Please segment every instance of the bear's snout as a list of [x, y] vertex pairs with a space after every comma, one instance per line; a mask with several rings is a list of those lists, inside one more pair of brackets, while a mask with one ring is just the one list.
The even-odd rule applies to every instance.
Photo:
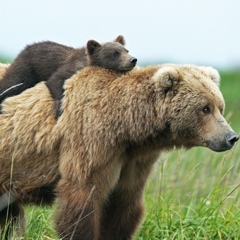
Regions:
[[132, 57], [130, 60], [130, 63], [134, 66], [135, 66], [137, 62], [137, 58]]
[[207, 143], [208, 147], [214, 151], [218, 152], [222, 152], [228, 150], [230, 150], [239, 139], [239, 137], [235, 132], [231, 131], [227, 132], [229, 133], [224, 134], [224, 136], [220, 137], [214, 137], [208, 140], [207, 139]]
[[234, 132], [229, 132], [231, 133], [227, 134], [226, 138], [226, 142], [229, 147], [232, 148], [234, 146], [235, 142], [237, 142], [239, 140], [239, 136]]
[[137, 58], [133, 57], [129, 55], [129, 57], [125, 60], [127, 61], [124, 61], [122, 65], [122, 69], [120, 70], [125, 71], [129, 71], [133, 69], [136, 65], [137, 61]]

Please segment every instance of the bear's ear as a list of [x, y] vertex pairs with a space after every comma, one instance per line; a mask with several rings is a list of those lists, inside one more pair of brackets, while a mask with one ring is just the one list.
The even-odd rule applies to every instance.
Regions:
[[179, 75], [177, 71], [174, 67], [168, 66], [162, 66], [164, 67], [160, 67], [153, 76], [152, 79], [156, 84], [157, 87], [163, 89], [164, 93], [166, 93], [170, 90], [178, 83], [179, 79]]
[[220, 76], [219, 72], [215, 69], [211, 67], [200, 67], [200, 69], [202, 69], [210, 78], [213, 82], [217, 84], [218, 87], [220, 84]]
[[120, 43], [120, 44], [125, 45], [125, 40], [123, 36], [124, 35], [120, 35], [113, 41]]
[[220, 86], [220, 76], [219, 72], [215, 69], [211, 67], [202, 67], [208, 74], [210, 76], [211, 80], [217, 84], [217, 86]]
[[96, 49], [102, 46], [96, 41], [94, 40], [89, 40], [87, 43], [87, 50], [89, 55], [93, 55]]

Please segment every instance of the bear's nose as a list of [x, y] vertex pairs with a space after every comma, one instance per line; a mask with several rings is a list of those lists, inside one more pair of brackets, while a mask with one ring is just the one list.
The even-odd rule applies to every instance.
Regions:
[[239, 140], [239, 136], [234, 132], [229, 132], [231, 133], [227, 134], [226, 139], [228, 145], [232, 147], [235, 143], [236, 142]]
[[137, 58], [132, 58], [131, 57], [130, 62], [135, 65], [137, 62]]

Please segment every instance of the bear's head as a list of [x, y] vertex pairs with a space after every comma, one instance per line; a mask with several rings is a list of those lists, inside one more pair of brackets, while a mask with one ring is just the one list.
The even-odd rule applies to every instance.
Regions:
[[[232, 148], [234, 144], [239, 138], [239, 137], [228, 124], [223, 116], [225, 105], [223, 97], [219, 89], [220, 77], [217, 71], [210, 67], [198, 67], [190, 65], [165, 65], [157, 70], [153, 77], [157, 90], [161, 96], [161, 99], [164, 99], [164, 103], [160, 105], [156, 102], [159, 111], [164, 112], [164, 121], [166, 131], [173, 137], [168, 144], [170, 145], [174, 142], [176, 147], [184, 147], [189, 148], [195, 146], [204, 146], [218, 152], [224, 151]], [[164, 104], [165, 110], [162, 109]]]
[[137, 59], [128, 54], [128, 50], [124, 47], [125, 43], [124, 37], [120, 34], [114, 41], [101, 44], [94, 40], [89, 40], [87, 44], [87, 51], [89, 59], [89, 65], [92, 66], [97, 66], [102, 67], [107, 69], [111, 69], [117, 71], [126, 72], [132, 70], [135, 66], [137, 62]]

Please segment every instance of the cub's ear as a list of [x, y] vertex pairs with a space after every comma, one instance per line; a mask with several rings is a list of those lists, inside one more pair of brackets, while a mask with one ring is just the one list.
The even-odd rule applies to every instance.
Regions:
[[120, 43], [120, 44], [125, 45], [125, 40], [123, 36], [124, 35], [120, 35], [113, 41]]
[[202, 67], [203, 70], [207, 72], [207, 73], [211, 79], [211, 80], [217, 84], [217, 86], [220, 86], [220, 76], [219, 72], [215, 69], [211, 67]]
[[87, 50], [89, 54], [90, 55], [94, 54], [94, 53], [97, 48], [101, 47], [101, 46], [97, 41], [93, 40], [89, 40], [87, 43]]
[[179, 79], [179, 75], [177, 71], [174, 67], [168, 66], [162, 66], [164, 67], [160, 67], [153, 76], [152, 79], [156, 84], [157, 87], [163, 89], [164, 93], [166, 93], [170, 90], [178, 83]]

